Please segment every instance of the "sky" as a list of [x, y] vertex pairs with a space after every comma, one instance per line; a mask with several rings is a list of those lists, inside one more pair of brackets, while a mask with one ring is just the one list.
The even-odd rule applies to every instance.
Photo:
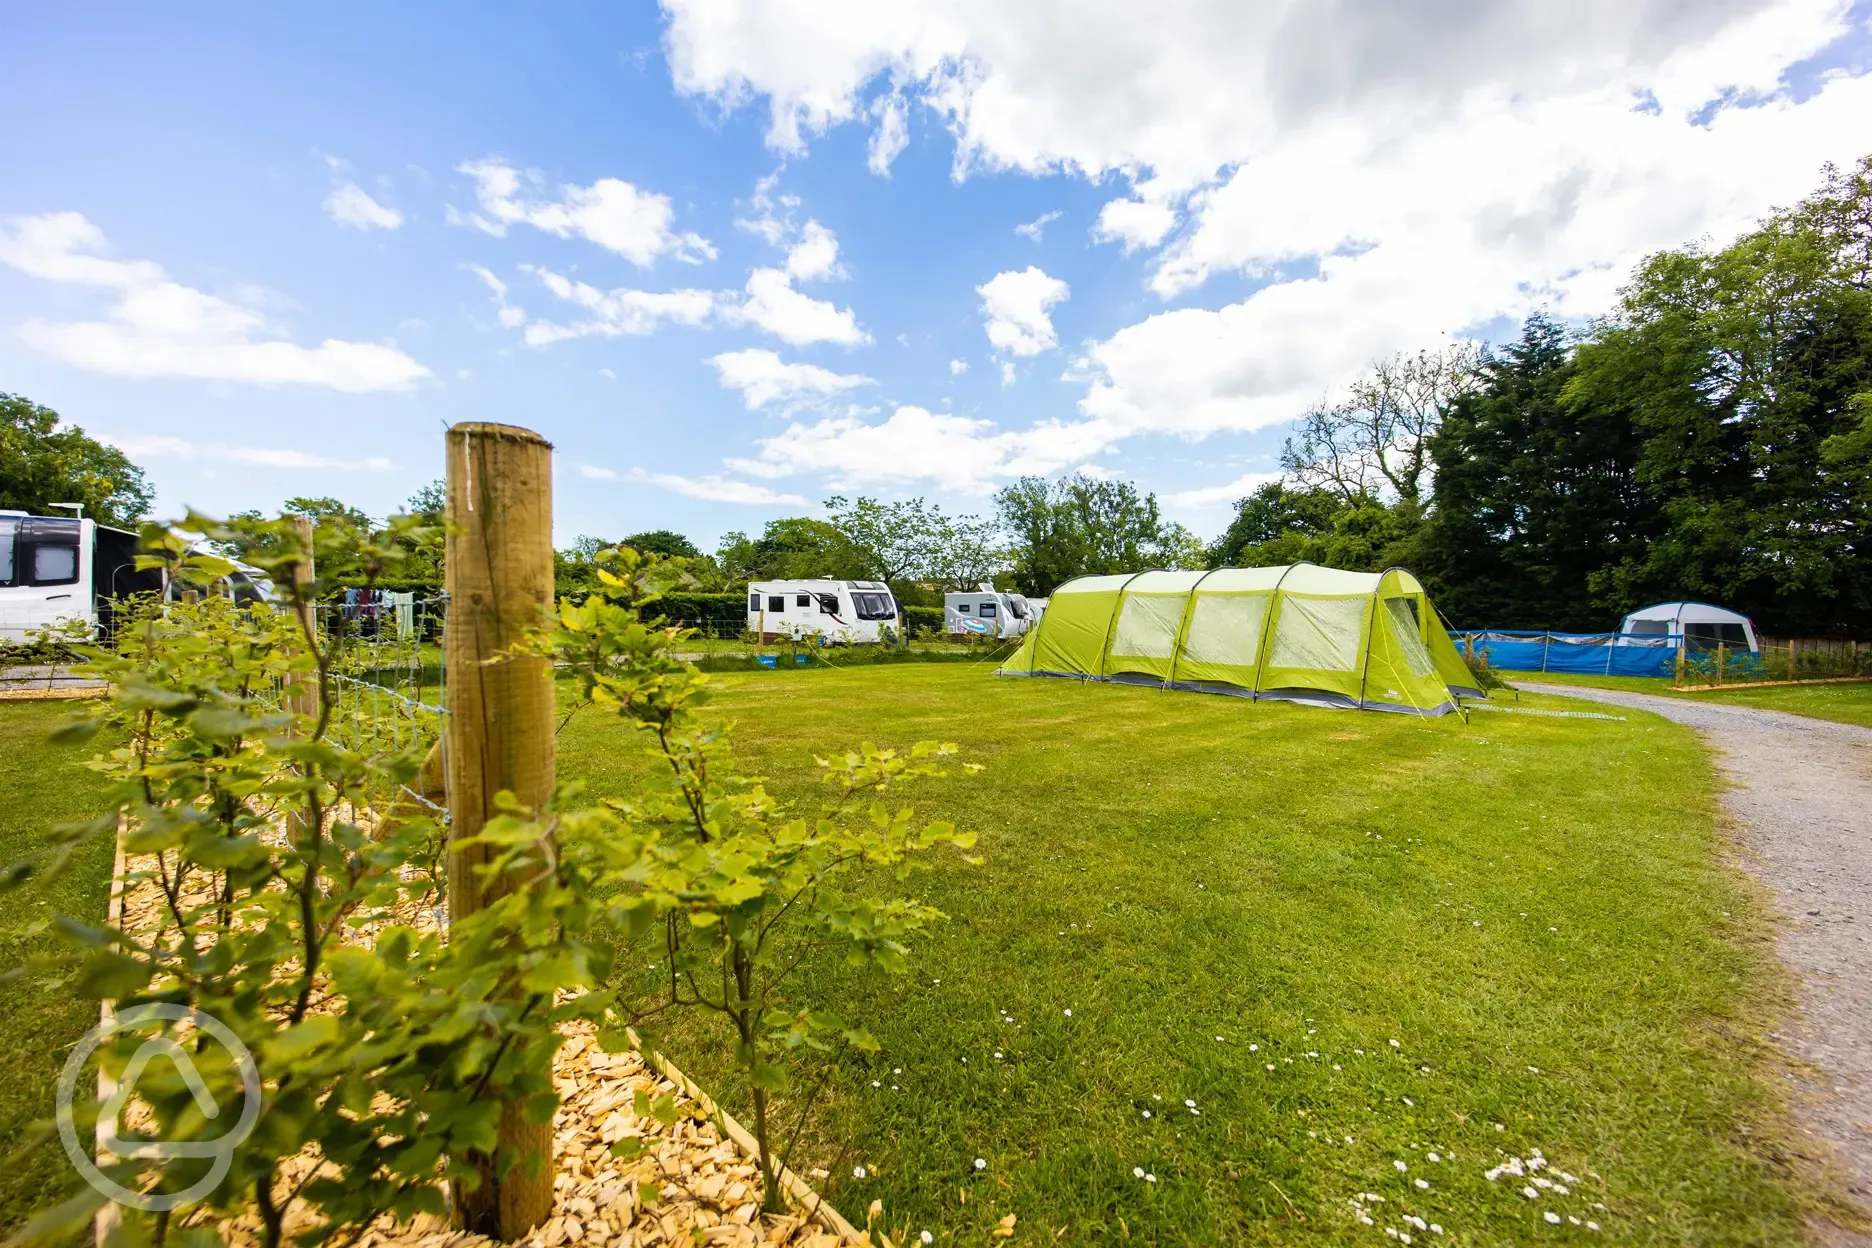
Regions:
[[555, 542], [671, 527], [710, 549], [722, 533], [818, 510], [829, 495], [924, 496], [955, 512], [990, 512], [993, 492], [1018, 475], [1083, 472], [1134, 480], [1204, 538], [1226, 526], [1232, 501], [1274, 475], [1290, 421], [1390, 354], [1507, 337], [1537, 308], [1579, 324], [1611, 310], [1634, 263], [1697, 238], [1720, 245], [1872, 148], [1872, 0], [1184, 0], [1149, 6], [1125, 0], [721, 0], [523, 5], [39, 5], [0, 3], [0, 390], [25, 395], [129, 452], [157, 486], [159, 514], [276, 508], [291, 495], [333, 495], [382, 516], [441, 473], [443, 430], [460, 420], [518, 423], [555, 443]]

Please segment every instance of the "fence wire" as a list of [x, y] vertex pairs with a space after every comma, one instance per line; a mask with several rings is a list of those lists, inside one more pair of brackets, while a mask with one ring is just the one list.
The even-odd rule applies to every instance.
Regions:
[[[442, 724], [448, 712], [442, 642], [447, 606], [446, 596], [419, 599], [410, 594], [352, 592], [346, 600], [318, 604], [314, 615], [322, 638], [345, 638], [327, 682], [332, 706], [328, 732], [333, 743], [366, 757], [413, 751], [424, 757], [446, 739]], [[446, 796], [441, 802], [405, 783], [395, 790], [366, 793], [365, 804], [381, 811], [406, 799], [447, 822]]]

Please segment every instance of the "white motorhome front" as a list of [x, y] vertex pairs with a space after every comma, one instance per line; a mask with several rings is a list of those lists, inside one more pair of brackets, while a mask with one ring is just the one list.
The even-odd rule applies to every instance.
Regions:
[[162, 573], [135, 570], [138, 535], [78, 518], [32, 516], [20, 511], [0, 511], [0, 639], [18, 642], [45, 629], [76, 625], [88, 635], [110, 630], [115, 603], [134, 593], [162, 591]]
[[872, 644], [884, 640], [886, 629], [894, 633], [898, 626], [898, 606], [888, 587], [881, 582], [814, 579], [750, 583], [748, 593], [748, 630], [762, 634], [763, 640], [817, 636], [836, 644]]
[[1002, 638], [1021, 636], [1030, 628], [1034, 614], [1024, 597], [1018, 594], [994, 591], [991, 586], [984, 584], [974, 591], [945, 593], [945, 630], [952, 635], [974, 634]]

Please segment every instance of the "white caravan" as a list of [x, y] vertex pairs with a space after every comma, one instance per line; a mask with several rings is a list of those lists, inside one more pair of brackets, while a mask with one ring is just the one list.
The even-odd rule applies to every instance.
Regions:
[[116, 601], [138, 592], [160, 593], [165, 585], [160, 571], [136, 571], [137, 534], [101, 525], [89, 519], [33, 516], [21, 511], [0, 511], [0, 640], [19, 642], [44, 629], [76, 625], [89, 637], [110, 630]]
[[997, 592], [988, 583], [981, 583], [975, 591], [945, 593], [945, 630], [952, 635], [974, 634], [1002, 638], [1022, 636], [1029, 628], [1034, 615], [1024, 597], [1018, 594]]
[[788, 637], [799, 641], [816, 635], [833, 644], [873, 644], [884, 640], [886, 628], [894, 633], [898, 626], [898, 606], [888, 587], [883, 582], [812, 579], [749, 583], [747, 629], [761, 634], [764, 642]]

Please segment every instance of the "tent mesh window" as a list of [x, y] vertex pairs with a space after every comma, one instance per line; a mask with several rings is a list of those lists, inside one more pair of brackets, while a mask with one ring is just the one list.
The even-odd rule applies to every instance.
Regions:
[[1412, 674], [1421, 677], [1434, 673], [1434, 663], [1421, 639], [1414, 601], [1406, 598], [1392, 598], [1384, 601], [1390, 616], [1397, 644]]
[[1113, 637], [1110, 653], [1115, 656], [1167, 659], [1171, 656], [1186, 597], [1174, 596], [1134, 596], [1126, 598]]
[[1253, 668], [1257, 665], [1269, 598], [1266, 594], [1240, 595], [1210, 595], [1198, 593], [1182, 653], [1186, 662]]
[[1268, 666], [1350, 672], [1359, 668], [1360, 644], [1364, 622], [1370, 603], [1369, 598], [1312, 598], [1284, 595], [1277, 621]]

